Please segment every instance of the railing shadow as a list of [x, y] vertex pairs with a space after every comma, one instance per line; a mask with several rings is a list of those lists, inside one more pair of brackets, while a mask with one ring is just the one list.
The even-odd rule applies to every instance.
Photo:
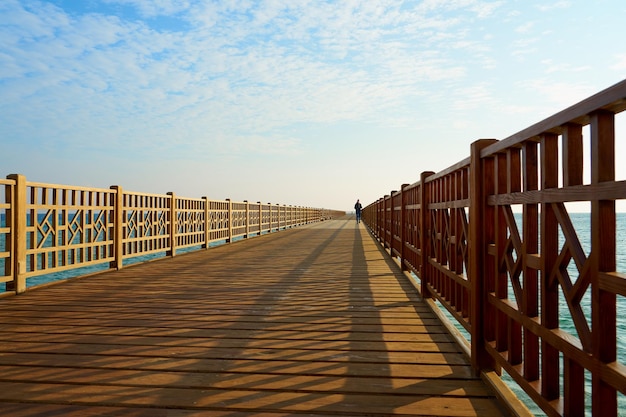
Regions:
[[[417, 298], [403, 282], [404, 277], [378, 251], [376, 244], [350, 221], [336, 221], [334, 229], [323, 223], [270, 237], [212, 250], [211, 255], [189, 254], [36, 291], [4, 301], [0, 308], [2, 323], [0, 327], [0, 387], [8, 388], [0, 393], [0, 405], [20, 416], [49, 412], [101, 415], [157, 415], [164, 408], [232, 415], [245, 412], [304, 413], [322, 415], [406, 412], [411, 406], [439, 408], [443, 400], [469, 394], [472, 408], [479, 412], [485, 408], [484, 389], [477, 380], [463, 377], [463, 383], [452, 379], [465, 372], [458, 351], [443, 332], [429, 337], [412, 330], [429, 327], [435, 324], [406, 325], [406, 317], [422, 314]], [[437, 356], [439, 377], [420, 378], [420, 369]], [[392, 273], [394, 292], [374, 281], [388, 279]], [[397, 318], [387, 314], [399, 309], [403, 311]], [[423, 338], [434, 339], [426, 350]], [[13, 323], [6, 316], [12, 313]]]

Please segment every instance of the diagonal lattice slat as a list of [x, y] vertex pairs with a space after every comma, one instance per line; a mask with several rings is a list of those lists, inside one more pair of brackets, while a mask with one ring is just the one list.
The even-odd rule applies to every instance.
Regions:
[[508, 236], [505, 247], [504, 257], [501, 262], [500, 269], [504, 268], [508, 272], [516, 301], [518, 305], [522, 305], [523, 295], [523, 290], [520, 278], [523, 266], [521, 253], [523, 253], [522, 242], [517, 224], [510, 206], [504, 206], [504, 216], [508, 230]]
[[81, 240], [83, 235], [84, 229], [82, 222], [84, 213], [83, 210], [77, 210], [74, 214], [70, 219], [68, 225], [68, 239], [67, 244], [73, 245], [82, 243]]
[[[39, 222], [35, 219], [37, 222], [37, 231], [40, 238], [37, 243], [37, 248], [40, 249], [44, 247], [49, 238], [56, 234], [51, 218], [54, 218], [55, 210], [48, 210], [44, 216], [41, 222]], [[54, 239], [51, 240], [54, 242]]]
[[104, 210], [98, 213], [94, 218], [93, 231], [94, 230], [92, 243], [95, 242], [102, 241], [106, 239], [106, 234], [107, 230], [106, 221], [107, 212]]
[[166, 217], [167, 213], [164, 211], [159, 211], [157, 217], [157, 223], [156, 228], [155, 235], [162, 236], [167, 234], [167, 222]]
[[141, 236], [147, 237], [152, 236], [152, 225], [153, 227], [152, 218], [152, 212], [150, 211], [145, 211], [147, 212], [143, 213], [142, 219], [143, 223], [143, 235]]
[[[591, 285], [591, 275], [587, 273], [589, 260], [585, 255], [576, 232], [569, 215], [563, 203], [556, 203], [552, 205], [564, 237], [564, 243], [555, 265], [550, 274], [549, 280], [557, 280], [563, 292], [571, 317], [584, 350], [590, 353], [591, 349], [591, 333], [589, 323], [584, 313], [581, 303], [582, 298]], [[579, 276], [574, 285], [568, 270], [569, 264], [573, 258]]]
[[128, 220], [126, 224], [127, 229], [125, 238], [131, 238], [137, 236], [137, 219], [138, 213], [135, 209], [128, 214]]

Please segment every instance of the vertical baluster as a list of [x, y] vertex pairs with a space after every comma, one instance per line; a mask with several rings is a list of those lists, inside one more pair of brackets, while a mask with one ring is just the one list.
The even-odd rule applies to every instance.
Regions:
[[[507, 150], [507, 169], [506, 171], [507, 187], [506, 193], [512, 193], [521, 191], [521, 179], [520, 150], [517, 148]], [[522, 363], [522, 329], [521, 324], [517, 321], [509, 318], [508, 321], [509, 332], [508, 337], [509, 363], [516, 365]], [[523, 254], [518, 252], [516, 262], [523, 262]], [[522, 306], [518, 304], [518, 309], [522, 311]], [[511, 229], [510, 234], [515, 232]]]
[[[565, 187], [579, 185], [583, 183], [583, 167], [584, 163], [582, 126], [579, 124], [569, 123], [564, 126], [562, 135], [563, 185]], [[585, 408], [585, 391], [584, 368], [572, 359], [565, 357], [564, 362], [563, 394], [564, 400], [564, 414], [570, 416], [583, 416]]]
[[[600, 274], [604, 272], [613, 272], [616, 268], [616, 217], [614, 200], [592, 200], [591, 209], [592, 279], [592, 352], [595, 358], [604, 364], [616, 361], [616, 294], [600, 288]], [[615, 181], [615, 130], [613, 112], [599, 111], [591, 115], [591, 184]], [[592, 379], [592, 413], [599, 416], [612, 417], [617, 416], [617, 391], [602, 379], [598, 372], [594, 372]]]
[[[538, 205], [534, 203], [524, 204], [522, 217], [523, 227], [523, 255], [524, 259], [523, 272], [523, 294], [522, 311], [525, 316], [535, 319], [539, 314], [539, 291], [537, 266], [533, 260], [538, 259], [539, 243]], [[539, 369], [539, 338], [525, 326], [524, 328], [524, 363], [523, 368], [524, 378], [528, 381], [536, 381], [540, 378]], [[533, 141], [526, 141], [523, 146], [523, 192], [538, 190], [538, 166], [537, 143]]]
[[[556, 265], [559, 250], [558, 245], [558, 223], [552, 205], [548, 203], [541, 203], [541, 255], [543, 262], [541, 273], [541, 317], [542, 325], [548, 329], [555, 329], [559, 327], [558, 294], [558, 282], [550, 276]], [[542, 338], [542, 396], [549, 401], [559, 398], [560, 375], [559, 368], [559, 351]], [[544, 190], [558, 187], [558, 139], [556, 135], [551, 133], [545, 133], [541, 138], [541, 189]]]

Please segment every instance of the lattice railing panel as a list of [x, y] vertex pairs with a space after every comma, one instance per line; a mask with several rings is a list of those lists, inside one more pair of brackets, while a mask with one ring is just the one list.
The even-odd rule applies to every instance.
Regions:
[[391, 196], [390, 202], [391, 206], [390, 218], [391, 226], [391, 232], [390, 247], [392, 256], [401, 256], [402, 252], [402, 214], [403, 205], [401, 192], [394, 192]]
[[422, 237], [421, 222], [422, 209], [421, 208], [421, 184], [415, 184], [402, 190], [404, 196], [403, 201], [405, 213], [404, 216], [405, 220], [403, 237], [404, 235], [404, 260], [405, 266], [419, 277], [422, 276], [421, 266], [422, 262], [421, 237]]
[[271, 229], [274, 230], [280, 229], [279, 228], [280, 212], [279, 214], [280, 207], [277, 205], [273, 205], [271, 206], [270, 207], [270, 219]]
[[261, 227], [263, 232], [271, 230], [272, 226], [271, 221], [272, 221], [271, 210], [272, 212], [272, 207], [269, 203], [267, 204], [262, 204], [261, 213]]
[[229, 213], [230, 201], [219, 201], [211, 200], [209, 203], [209, 237], [210, 241], [219, 241], [229, 239], [230, 223]]
[[278, 228], [284, 228], [286, 224], [287, 219], [286, 212], [286, 207], [284, 206], [279, 206], [281, 205], [277, 206], [278, 212]]
[[114, 256], [113, 248], [114, 192], [110, 190], [103, 190], [30, 183], [27, 189], [26, 250], [25, 276], [33, 276], [85, 266], [110, 262]]
[[[488, 254], [496, 264], [496, 278], [486, 289], [490, 296], [489, 305], [496, 308], [493, 330], [486, 334], [490, 353], [545, 411], [567, 414], [574, 410], [591, 409], [594, 415], [611, 415], [616, 409], [617, 392], [626, 393], [626, 371], [622, 370], [623, 363], [608, 374], [598, 371], [621, 359], [617, 355], [617, 309], [626, 294], [626, 275], [616, 269], [616, 226], [615, 199], [626, 199], [626, 183], [615, 181], [614, 114], [601, 111], [576, 122], [560, 124], [536, 136], [517, 137], [511, 146], [501, 147], [483, 157], [491, 160], [496, 180], [487, 200], [495, 214], [488, 242], [491, 246]], [[585, 208], [591, 212], [582, 216], [569, 208]], [[555, 399], [563, 400], [563, 409], [553, 409]], [[593, 374], [591, 386], [586, 379], [585, 373]], [[585, 180], [583, 174], [586, 169], [592, 174]], [[515, 215], [513, 209], [521, 209], [521, 214]]]
[[260, 225], [261, 222], [260, 217], [261, 217], [260, 213], [260, 209], [261, 205], [258, 203], [249, 203], [249, 232], [252, 233], [259, 234], [261, 230]]
[[244, 202], [232, 202], [232, 238], [246, 236], [248, 232], [247, 225], [248, 205]]
[[469, 317], [470, 301], [469, 293], [470, 289], [470, 284], [467, 273], [469, 258], [468, 248], [469, 234], [469, 228], [467, 211], [470, 205], [469, 194], [469, 166], [467, 161], [452, 169], [432, 176], [426, 179], [428, 214], [430, 231], [427, 236], [428, 250], [427, 282], [430, 290], [467, 331], [471, 330], [471, 321]]
[[193, 199], [176, 197], [176, 224], [175, 228], [176, 232], [176, 248], [184, 248], [203, 245], [205, 244], [205, 215], [207, 199]]
[[122, 221], [123, 232], [122, 236], [123, 257], [128, 258], [140, 255], [147, 255], [171, 250], [171, 208], [172, 196], [124, 192], [123, 196]]

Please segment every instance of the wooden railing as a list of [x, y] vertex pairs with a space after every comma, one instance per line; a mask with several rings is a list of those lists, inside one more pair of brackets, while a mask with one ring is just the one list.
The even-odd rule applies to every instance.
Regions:
[[213, 242], [228, 242], [319, 221], [346, 214], [342, 211], [272, 204], [210, 200], [206, 198], [196, 199], [178, 197], [173, 193], [163, 195], [129, 192], [113, 185], [110, 189], [100, 189], [29, 182], [21, 175], [10, 175], [0, 183], [0, 224], [0, 283], [5, 283], [7, 292], [21, 293], [26, 290], [26, 280], [31, 277], [97, 265], [120, 269], [126, 260], [146, 255], [163, 254], [174, 256], [177, 250], [209, 247]]
[[[418, 182], [406, 185], [364, 208], [363, 220], [392, 256], [397, 257], [403, 269], [414, 273], [423, 296], [438, 300], [469, 334], [471, 360], [476, 372], [504, 369], [547, 415], [585, 416], [586, 395], [594, 416], [618, 416], [618, 397], [626, 393], [626, 351], [618, 355], [617, 307], [626, 308], [626, 271], [617, 271], [616, 252], [619, 237], [616, 232], [616, 201], [626, 199], [626, 181], [616, 181], [615, 162], [625, 163], [626, 155], [615, 155], [615, 119], [626, 107], [626, 80], [504, 140], [478, 140], [471, 145], [470, 157], [441, 172], [424, 172]], [[590, 237], [590, 249], [580, 241], [581, 228], [572, 223], [570, 210], [582, 202], [589, 215], [585, 231]], [[562, 328], [560, 319], [571, 320], [573, 331]], [[584, 183], [584, 173], [589, 173], [589, 179]], [[626, 338], [626, 333], [623, 329], [619, 337]]]

